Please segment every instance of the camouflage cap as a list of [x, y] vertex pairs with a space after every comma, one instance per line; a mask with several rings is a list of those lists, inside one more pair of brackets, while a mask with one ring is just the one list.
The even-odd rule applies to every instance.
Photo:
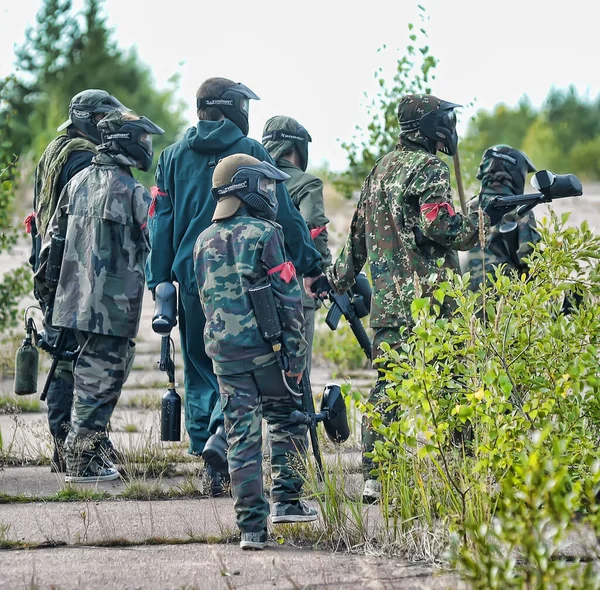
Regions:
[[[250, 155], [238, 153], [226, 157], [220, 160], [217, 164], [214, 171], [212, 184], [213, 188], [225, 185], [231, 182], [233, 177], [241, 166], [253, 165], [260, 164], [260, 160]], [[239, 208], [241, 203], [240, 199], [234, 196], [228, 196], [219, 200], [216, 206], [212, 221], [222, 220], [232, 216]]]
[[410, 94], [403, 97], [400, 102], [398, 108], [398, 119], [400, 123], [409, 123], [414, 121], [419, 122], [422, 116], [428, 113], [439, 109], [442, 100], [432, 95], [426, 94]]
[[81, 110], [87, 113], [105, 113], [117, 108], [121, 108], [126, 109], [122, 103], [105, 91], [100, 89], [86, 89], [73, 96], [70, 102], [69, 109], [69, 118], [57, 128], [57, 131], [61, 131], [67, 128], [74, 123], [73, 118], [73, 112]]
[[[484, 153], [476, 176], [482, 183], [482, 190], [496, 193], [521, 194], [524, 190], [527, 173], [536, 172], [536, 168], [525, 152], [505, 144], [498, 144], [487, 149]], [[503, 191], [504, 186], [507, 190]]]

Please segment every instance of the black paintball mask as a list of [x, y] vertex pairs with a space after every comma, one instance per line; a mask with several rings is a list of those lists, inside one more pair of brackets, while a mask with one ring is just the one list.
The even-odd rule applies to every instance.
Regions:
[[117, 130], [114, 124], [106, 124], [102, 119], [98, 124], [101, 134], [103, 151], [112, 152], [120, 152], [132, 158], [136, 162], [136, 167], [143, 171], [147, 171], [151, 168], [153, 159], [152, 135], [162, 135], [165, 131], [144, 116], [137, 119], [123, 120]]
[[523, 194], [527, 175], [529, 173], [535, 172], [536, 168], [527, 155], [523, 152], [508, 145], [501, 144], [489, 148], [485, 151], [480, 164], [476, 178], [482, 182], [482, 192], [488, 192], [487, 190], [491, 185], [498, 184], [508, 187], [514, 195]]
[[216, 108], [220, 109], [225, 117], [229, 119], [238, 126], [244, 135], [247, 135], [249, 130], [249, 100], [261, 100], [255, 93], [242, 83], [236, 85], [228, 88], [218, 97], [209, 97], [197, 98], [197, 109]]
[[289, 175], [281, 171], [270, 163], [264, 161], [257, 164], [241, 166], [232, 178], [230, 183], [212, 188], [212, 196], [217, 202], [226, 197], [235, 196], [247, 206], [251, 213], [259, 217], [272, 221], [276, 219], [278, 208], [278, 201], [276, 195], [276, 189], [277, 183], [289, 179]]
[[[438, 108], [427, 112], [418, 119], [414, 119], [400, 122], [401, 132], [408, 133], [418, 131], [429, 142], [429, 151], [434, 155], [438, 149], [446, 155], [452, 156], [457, 152], [458, 136], [456, 130], [456, 114], [454, 109], [461, 107], [462, 105], [441, 100]], [[440, 142], [442, 147], [437, 148]]]
[[308, 163], [308, 143], [313, 141], [308, 132], [302, 125], [298, 124], [295, 130], [280, 129], [276, 129], [264, 134], [262, 138], [262, 144], [264, 145], [268, 142], [289, 141], [293, 142], [295, 148], [299, 153], [301, 160], [301, 170], [306, 171]]

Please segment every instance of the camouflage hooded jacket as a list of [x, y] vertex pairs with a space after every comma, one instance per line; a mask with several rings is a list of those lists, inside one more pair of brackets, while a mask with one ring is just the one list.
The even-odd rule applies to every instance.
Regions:
[[54, 326], [113, 336], [135, 337], [138, 332], [145, 279], [144, 268], [149, 248], [146, 225], [150, 196], [144, 187], [136, 181], [127, 167], [116, 164], [110, 155], [102, 154], [95, 157], [91, 166], [76, 175], [63, 190], [43, 243], [40, 268], [35, 281], [44, 281], [45, 269], [52, 236], [59, 233], [65, 236], [65, 247], [59, 281], [55, 294], [52, 321]]
[[286, 257], [282, 229], [277, 223], [250, 216], [242, 206], [234, 216], [212, 224], [199, 235], [194, 248], [194, 266], [200, 299], [206, 318], [204, 333], [206, 353], [212, 360], [216, 374], [234, 374], [253, 370], [274, 363], [276, 359], [271, 347], [259, 330], [248, 291], [250, 287], [270, 281], [283, 331], [282, 342], [292, 372], [298, 373], [304, 368], [307, 343], [303, 336], [304, 323], [300, 287], [294, 276], [293, 267]]
[[416, 295], [415, 278], [419, 280], [424, 297], [430, 296], [443, 276], [442, 269], [447, 268], [460, 272], [457, 250], [468, 250], [478, 242], [478, 213], [464, 216], [454, 210], [451, 199], [450, 179], [448, 166], [438, 158], [419, 146], [402, 138], [396, 149], [380, 159], [364, 182], [347, 241], [336, 262], [328, 272], [329, 279], [338, 291], [344, 291], [352, 285], [355, 277], [368, 261], [374, 290], [369, 324], [373, 327], [390, 327], [412, 324], [410, 306]]

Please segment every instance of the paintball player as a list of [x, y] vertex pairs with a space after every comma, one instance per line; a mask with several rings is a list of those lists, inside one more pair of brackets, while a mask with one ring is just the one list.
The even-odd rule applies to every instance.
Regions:
[[[131, 166], [147, 171], [153, 160], [152, 134], [162, 134], [163, 130], [147, 119], [124, 109], [118, 109], [105, 116], [97, 125], [102, 141], [91, 165], [73, 178], [62, 193], [44, 239], [36, 281], [38, 289], [46, 302], [53, 297], [52, 326], [72, 330], [80, 350], [73, 367], [75, 397], [70, 428], [65, 444], [68, 482], [92, 482], [117, 479], [120, 473], [101, 456], [108, 423], [130, 370], [134, 354], [134, 338], [138, 331], [145, 280], [144, 267], [148, 251], [147, 218], [150, 196], [141, 184], [135, 180], [130, 170]], [[51, 263], [62, 242], [64, 249], [55, 294], [50, 279]]]
[[[24, 221], [32, 239], [32, 253], [29, 261], [35, 274], [39, 266], [39, 258], [42, 241], [62, 190], [75, 175], [89, 166], [97, 153], [95, 148], [102, 141], [96, 123], [109, 112], [124, 105], [104, 90], [88, 89], [77, 94], [70, 100], [69, 117], [57, 130], [67, 132], [58, 136], [47, 146], [35, 170], [33, 213]], [[53, 438], [54, 447], [51, 471], [65, 472], [64, 445], [69, 427], [73, 402], [73, 361], [61, 360], [50, 383], [47, 395], [49, 429]], [[44, 332], [42, 336], [49, 346], [55, 345], [56, 331], [44, 321]], [[77, 345], [73, 334], [70, 330], [66, 338], [66, 350], [74, 350]], [[106, 452], [111, 460], [116, 460], [116, 454], [110, 442], [106, 437]], [[44, 315], [48, 311], [43, 307]]]
[[266, 542], [269, 505], [263, 494], [262, 453], [262, 416], [269, 424], [272, 470], [272, 523], [308, 522], [317, 519], [317, 512], [300, 499], [302, 480], [300, 474], [292, 468], [292, 462], [306, 453], [307, 427], [291, 421], [290, 414], [296, 407], [291, 393], [287, 391], [281, 371], [272, 348], [259, 329], [248, 288], [263, 284], [270, 284], [283, 330], [282, 343], [288, 362], [287, 376], [293, 381], [300, 381], [305, 366], [306, 342], [303, 336], [302, 300], [294, 266], [286, 256], [282, 228], [275, 221], [277, 213], [276, 183], [289, 177], [269, 163], [244, 154], [233, 154], [219, 161], [213, 175], [213, 195], [217, 203], [212, 219], [216, 222], [199, 235], [194, 250], [194, 266], [201, 304], [206, 318], [204, 333], [206, 353], [212, 360], [218, 383], [228, 445], [228, 465], [242, 549], [262, 549]]
[[[528, 270], [522, 260], [531, 254], [534, 244], [540, 241], [540, 236], [536, 230], [536, 220], [532, 210], [525, 215], [516, 219], [517, 227], [514, 242], [505, 239], [499, 229], [499, 225], [491, 228], [487, 236], [482, 258], [482, 249], [478, 245], [469, 251], [467, 261], [467, 268], [471, 276], [470, 285], [472, 290], [478, 290], [486, 274], [493, 273], [499, 265], [504, 264], [504, 274], [515, 271], [519, 274]], [[474, 208], [485, 208], [492, 197], [499, 195], [523, 195], [527, 174], [537, 171], [535, 166], [524, 152], [506, 145], [497, 145], [489, 148], [484, 152], [476, 178], [482, 182], [479, 194], [469, 205]], [[515, 218], [510, 214], [503, 219]]]
[[[312, 139], [307, 130], [292, 118], [284, 116], [274, 116], [266, 122], [263, 132], [262, 143], [275, 161], [278, 168], [290, 176], [284, 181], [293, 203], [307, 223], [315, 247], [321, 255], [323, 271], [331, 264], [331, 254], [328, 247], [328, 236], [327, 225], [329, 221], [325, 214], [323, 195], [323, 182], [318, 178], [306, 172], [308, 161], [308, 144]], [[321, 301], [310, 296], [303, 289], [303, 312], [305, 320], [305, 335], [308, 345], [306, 370], [310, 373], [314, 332], [315, 310]]]
[[[435, 155], [439, 151], [452, 156], [457, 150], [456, 116], [454, 111], [459, 105], [445, 101], [431, 95], [406, 95], [401, 99], [398, 109], [400, 128], [399, 142], [394, 149], [379, 160], [364, 181], [346, 244], [327, 274], [328, 282], [321, 276], [313, 286], [313, 291], [321, 295], [331, 288], [341, 293], [351, 287], [363, 266], [369, 261], [373, 286], [373, 298], [371, 303], [370, 324], [374, 331], [372, 357], [378, 357], [380, 344], [385, 341], [394, 349], [399, 349], [405, 337], [404, 331], [412, 326], [411, 303], [415, 297], [415, 277], [419, 278], [424, 297], [430, 296], [443, 278], [443, 269], [448, 268], [460, 273], [457, 250], [468, 250], [477, 243], [479, 232], [477, 211], [465, 217], [454, 210], [451, 198], [449, 167]], [[363, 493], [365, 501], [377, 501], [381, 494], [381, 485], [373, 476], [373, 461], [365, 455], [373, 450], [376, 436], [367, 420], [363, 418], [362, 431], [363, 475], [365, 482]], [[377, 383], [370, 393], [369, 402], [376, 404], [384, 396], [386, 383], [380, 371]], [[492, 209], [484, 216], [486, 225], [499, 223], [502, 214]], [[447, 304], [442, 307], [442, 313], [448, 313], [451, 307]]]
[[[153, 198], [148, 220], [151, 250], [147, 265], [147, 287], [152, 290], [163, 281], [176, 281], [179, 285], [179, 303], [178, 307], [182, 357], [184, 365], [185, 403], [185, 425], [190, 438], [189, 453], [203, 457], [206, 463], [205, 478], [208, 493], [219, 495], [222, 491], [221, 479], [227, 479], [226, 443], [223, 426], [223, 417], [218, 403], [219, 391], [211, 360], [206, 353], [202, 336], [205, 320], [198, 296], [198, 288], [194, 272], [192, 253], [198, 235], [210, 226], [215, 207], [211, 194], [213, 171], [219, 160], [231, 154], [244, 153], [272, 163], [270, 156], [260, 143], [248, 138], [248, 102], [259, 98], [247, 86], [224, 78], [210, 78], [203, 82], [196, 94], [198, 124], [187, 130], [183, 139], [165, 149], [158, 160]], [[277, 221], [282, 225], [286, 238], [286, 249], [299, 274], [316, 277], [321, 274], [321, 257], [314, 247], [305, 222], [293, 205], [283, 183], [277, 186], [278, 212]]]

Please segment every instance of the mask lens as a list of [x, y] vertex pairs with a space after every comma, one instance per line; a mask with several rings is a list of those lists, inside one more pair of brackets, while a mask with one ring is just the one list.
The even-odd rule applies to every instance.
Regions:
[[241, 100], [240, 105], [241, 110], [247, 115], [249, 112], [249, 99], [245, 98]]
[[274, 199], [276, 190], [276, 180], [272, 179], [261, 177], [258, 183], [259, 191], [265, 194], [269, 195], [270, 198]]
[[447, 110], [444, 114], [443, 119], [443, 125], [451, 130], [455, 129], [456, 125], [456, 114], [454, 110], [453, 109], [448, 111]]
[[145, 132], [144, 132], [140, 134], [139, 138], [139, 142], [142, 147], [146, 149], [146, 151], [151, 152], [152, 150], [152, 135]]

